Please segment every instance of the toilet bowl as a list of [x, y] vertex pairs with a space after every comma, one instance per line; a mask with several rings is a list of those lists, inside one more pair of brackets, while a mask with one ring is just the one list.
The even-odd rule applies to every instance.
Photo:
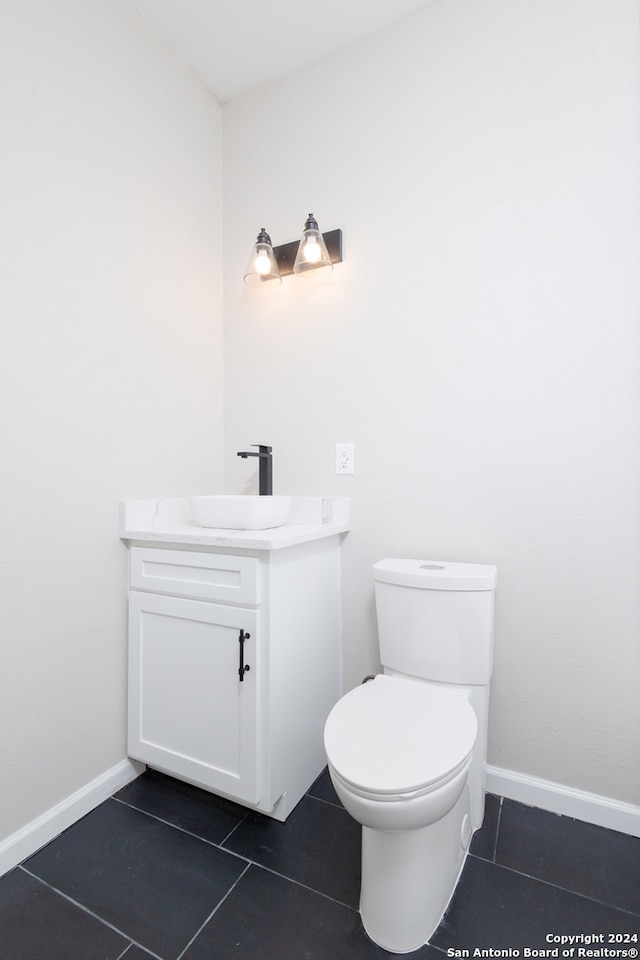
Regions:
[[384, 673], [348, 692], [333, 708], [325, 725], [325, 744], [330, 775], [336, 791], [346, 810], [362, 825], [362, 875], [360, 911], [364, 929], [374, 942], [389, 952], [409, 953], [427, 943], [447, 908], [462, 869], [473, 832], [483, 820], [489, 683], [492, 672], [494, 599], [497, 569], [490, 565], [394, 559], [378, 561], [373, 567], [381, 661]]
[[[467, 778], [477, 733], [476, 715], [463, 691], [380, 674], [372, 681], [349, 692], [332, 710], [325, 726], [325, 745], [332, 782], [345, 808], [363, 827], [363, 862], [360, 910], [366, 933], [388, 952], [407, 953], [423, 945], [436, 928], [454, 889], [471, 838], [470, 803]], [[434, 731], [432, 738], [424, 738], [424, 730]]]

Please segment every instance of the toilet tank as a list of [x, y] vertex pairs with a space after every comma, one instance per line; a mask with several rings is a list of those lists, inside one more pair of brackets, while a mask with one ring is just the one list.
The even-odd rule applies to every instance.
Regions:
[[464, 685], [483, 685], [489, 683], [493, 661], [494, 604], [497, 570], [496, 566], [393, 558], [380, 561], [373, 566], [381, 662], [385, 669], [422, 679]]

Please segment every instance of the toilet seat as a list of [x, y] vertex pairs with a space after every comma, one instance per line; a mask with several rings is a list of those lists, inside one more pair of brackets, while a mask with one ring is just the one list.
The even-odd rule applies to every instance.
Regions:
[[434, 791], [456, 776], [468, 761], [477, 735], [476, 716], [464, 692], [387, 675], [379, 675], [373, 680], [350, 691], [333, 707], [325, 727], [325, 747], [332, 770], [352, 791], [362, 796], [380, 800], [406, 799]]

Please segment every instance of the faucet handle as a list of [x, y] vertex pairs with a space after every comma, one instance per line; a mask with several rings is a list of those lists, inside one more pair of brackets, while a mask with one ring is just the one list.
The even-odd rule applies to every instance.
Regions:
[[251, 446], [258, 448], [260, 454], [264, 454], [268, 455], [272, 453], [272, 447], [270, 446], [259, 444], [251, 444]]

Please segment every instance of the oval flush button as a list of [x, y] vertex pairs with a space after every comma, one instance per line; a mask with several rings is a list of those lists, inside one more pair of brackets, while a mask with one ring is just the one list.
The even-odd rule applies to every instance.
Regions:
[[435, 570], [445, 570], [447, 566], [443, 565], [430, 563], [420, 565], [420, 569]]

